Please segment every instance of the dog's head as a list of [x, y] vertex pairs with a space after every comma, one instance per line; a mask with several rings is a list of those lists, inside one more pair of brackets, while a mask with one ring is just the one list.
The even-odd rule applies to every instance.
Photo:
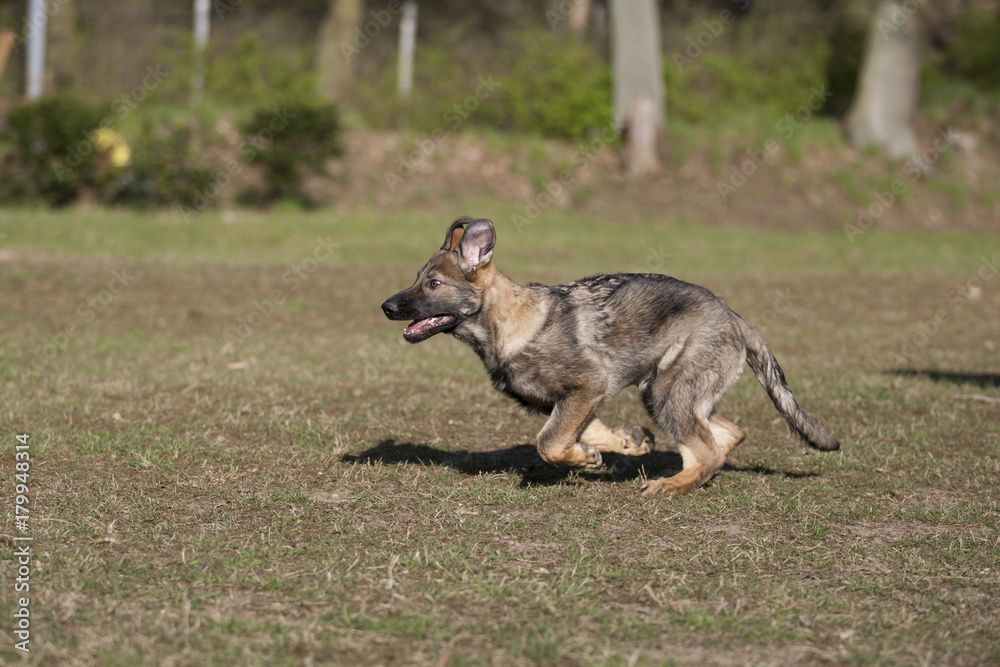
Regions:
[[414, 285], [384, 301], [381, 308], [390, 320], [414, 320], [404, 329], [403, 336], [408, 342], [417, 343], [439, 333], [452, 331], [481, 310], [484, 278], [491, 268], [492, 252], [496, 237], [492, 222], [488, 220], [463, 217], [451, 224], [442, 247], [420, 270]]

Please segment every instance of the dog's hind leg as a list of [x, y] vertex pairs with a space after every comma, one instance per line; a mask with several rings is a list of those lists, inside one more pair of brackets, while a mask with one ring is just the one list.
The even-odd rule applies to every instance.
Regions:
[[680, 472], [670, 477], [653, 479], [644, 483], [640, 490], [645, 495], [651, 495], [656, 493], [685, 494], [699, 487], [709, 480], [721, 468], [725, 461], [724, 447], [714, 438], [712, 426], [708, 420], [698, 419], [691, 433], [678, 446], [684, 466]]
[[580, 441], [585, 426], [590, 422], [594, 408], [602, 401], [602, 395], [579, 392], [566, 398], [555, 405], [546, 423], [537, 436], [537, 448], [541, 458], [547, 462], [579, 467], [595, 468], [602, 465], [602, 458], [599, 449]]
[[685, 494], [701, 486], [722, 468], [728, 454], [742, 441], [744, 435], [737, 425], [714, 413], [716, 404], [738, 378], [743, 359], [739, 353], [734, 353], [715, 341], [702, 341], [699, 347], [682, 356], [666, 368], [659, 368], [656, 375], [640, 387], [644, 402], [650, 414], [665, 431], [677, 441], [683, 464], [682, 471], [671, 477], [649, 480], [641, 488], [642, 494], [666, 493]]
[[647, 454], [653, 449], [655, 441], [652, 432], [647, 428], [639, 426], [629, 430], [609, 428], [595, 417], [589, 424], [580, 437], [580, 441], [595, 448], [601, 452], [610, 452], [630, 456], [638, 456]]
[[709, 427], [722, 455], [726, 456], [734, 450], [745, 438], [745, 434], [739, 426], [720, 415], [716, 414], [709, 418]]
[[685, 494], [707, 482], [722, 466], [725, 462], [727, 455], [741, 443], [745, 436], [744, 432], [734, 423], [718, 415], [713, 415], [707, 420], [699, 420], [692, 434], [679, 447], [683, 462], [683, 468], [681, 472], [671, 477], [652, 480], [645, 483], [641, 489], [644, 495], [663, 493]]

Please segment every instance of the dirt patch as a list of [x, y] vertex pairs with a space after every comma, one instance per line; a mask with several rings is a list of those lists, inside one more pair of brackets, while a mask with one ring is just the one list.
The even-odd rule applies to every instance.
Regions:
[[[438, 143], [425, 136], [357, 129], [345, 132], [346, 156], [328, 163], [332, 179], [314, 178], [307, 190], [317, 202], [350, 206], [366, 204], [395, 209], [442, 201], [465, 202], [488, 197], [509, 202], [520, 215], [533, 219], [550, 206], [569, 207], [606, 219], [636, 222], [670, 216], [704, 224], [762, 229], [838, 229], [849, 223], [892, 229], [1000, 229], [1000, 192], [995, 178], [1000, 162], [996, 153], [975, 142], [959, 143], [947, 157], [923, 173], [864, 154], [843, 145], [807, 144], [796, 158], [783, 151], [758, 168], [732, 193], [720, 194], [746, 156], [735, 144], [722, 158], [707, 159], [708, 146], [667, 163], [660, 174], [640, 179], [624, 176], [618, 147], [585, 142], [578, 144], [535, 139], [518, 143], [509, 139], [499, 142], [475, 135], [447, 135]], [[885, 199], [895, 181], [906, 191], [903, 196]]]

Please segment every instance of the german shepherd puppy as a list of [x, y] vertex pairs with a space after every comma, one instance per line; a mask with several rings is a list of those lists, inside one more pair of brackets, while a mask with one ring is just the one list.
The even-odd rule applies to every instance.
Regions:
[[594, 416], [599, 405], [630, 385], [637, 385], [650, 417], [678, 443], [684, 466], [676, 475], [646, 481], [640, 490], [645, 494], [665, 493], [684, 494], [700, 487], [722, 468], [728, 454], [745, 438], [739, 426], [715, 413], [717, 402], [734, 385], [747, 362], [793, 433], [817, 450], [837, 450], [840, 445], [799, 407], [774, 356], [759, 333], [705, 288], [653, 273], [601, 275], [554, 286], [516, 284], [493, 265], [492, 258], [496, 236], [491, 220], [462, 217], [451, 224], [442, 247], [419, 271], [415, 284], [385, 301], [381, 309], [390, 320], [413, 320], [403, 331], [404, 339], [414, 344], [446, 331], [473, 348], [486, 366], [495, 388], [530, 410], [549, 415], [535, 442], [541, 458], [548, 462], [590, 468], [602, 465], [602, 451], [634, 456], [650, 453], [655, 441], [651, 432], [640, 425], [629, 430], [609, 428]]

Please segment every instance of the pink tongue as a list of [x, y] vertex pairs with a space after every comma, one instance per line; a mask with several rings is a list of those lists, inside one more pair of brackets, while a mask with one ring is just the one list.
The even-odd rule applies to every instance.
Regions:
[[422, 333], [427, 330], [443, 324], [449, 319], [448, 316], [436, 316], [417, 321], [404, 330], [404, 333], [409, 335]]

